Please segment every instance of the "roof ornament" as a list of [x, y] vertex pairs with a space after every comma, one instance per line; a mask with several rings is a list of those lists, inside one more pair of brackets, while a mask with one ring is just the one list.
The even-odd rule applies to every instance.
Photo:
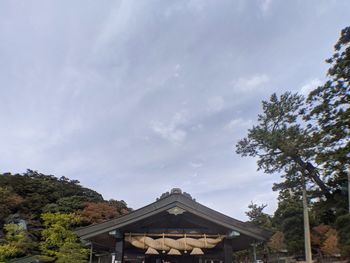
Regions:
[[171, 194], [182, 194], [182, 190], [179, 188], [175, 188], [171, 189]]
[[176, 216], [179, 215], [183, 214], [183, 213], [187, 211], [183, 209], [176, 206], [172, 208], [167, 210], [168, 213]]
[[179, 188], [172, 188], [170, 192], [168, 191], [162, 194], [160, 197], [156, 199], [157, 201], [161, 199], [163, 199], [171, 195], [175, 194], [179, 194], [184, 196], [194, 201], [197, 201], [188, 193], [184, 192]]

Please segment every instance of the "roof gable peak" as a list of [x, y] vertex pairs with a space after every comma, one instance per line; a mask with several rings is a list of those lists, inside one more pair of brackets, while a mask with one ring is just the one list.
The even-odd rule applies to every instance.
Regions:
[[164, 193], [158, 198], [155, 200], [158, 201], [162, 199], [166, 198], [172, 195], [180, 195], [185, 197], [193, 201], [197, 201], [189, 194], [190, 193], [184, 192], [179, 188], [172, 188], [170, 192], [168, 191]]

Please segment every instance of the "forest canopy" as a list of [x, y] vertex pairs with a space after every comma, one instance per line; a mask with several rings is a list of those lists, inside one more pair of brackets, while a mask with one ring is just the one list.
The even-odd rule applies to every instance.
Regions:
[[[52, 175], [47, 175], [28, 169], [24, 174], [14, 174], [8, 173], [0, 174], [0, 262], [26, 255], [41, 255], [41, 260], [48, 261], [67, 262], [67, 252], [73, 262], [83, 262], [86, 255], [86, 250], [78, 241], [73, 231], [74, 228], [102, 222], [132, 211], [123, 200], [104, 200], [102, 195], [91, 189], [81, 186], [79, 181], [63, 177], [58, 178]], [[61, 234], [61, 238], [54, 237], [58, 230]], [[72, 257], [72, 252], [76, 257]]]

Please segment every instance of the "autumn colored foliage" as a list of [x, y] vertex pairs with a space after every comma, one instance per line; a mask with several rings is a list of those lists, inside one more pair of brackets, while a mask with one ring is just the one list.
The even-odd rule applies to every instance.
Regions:
[[84, 222], [91, 224], [100, 223], [104, 221], [112, 219], [118, 216], [119, 215], [121, 215], [117, 208], [112, 206], [105, 202], [100, 202], [96, 203], [90, 202], [86, 202], [85, 205], [84, 209], [80, 211], [80, 215], [82, 216]]
[[[21, 174], [0, 173], [0, 261], [9, 259], [29, 254], [44, 256], [46, 261], [55, 260], [59, 262], [84, 262], [86, 254], [85, 248], [80, 245], [72, 229], [75, 227], [98, 223], [117, 217], [130, 211], [125, 201], [109, 200], [104, 200], [102, 195], [93, 190], [84, 187], [76, 180], [71, 180], [66, 177], [57, 178], [51, 175], [45, 175], [31, 170]], [[6, 234], [1, 237], [1, 233]]]

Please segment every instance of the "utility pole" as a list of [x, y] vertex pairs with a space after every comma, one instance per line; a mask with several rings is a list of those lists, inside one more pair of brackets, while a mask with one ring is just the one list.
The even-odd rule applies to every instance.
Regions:
[[306, 263], [312, 263], [312, 254], [311, 247], [310, 228], [309, 220], [308, 205], [307, 200], [306, 185], [304, 173], [302, 174], [303, 194], [303, 212], [304, 230], [305, 250], [305, 259]]

